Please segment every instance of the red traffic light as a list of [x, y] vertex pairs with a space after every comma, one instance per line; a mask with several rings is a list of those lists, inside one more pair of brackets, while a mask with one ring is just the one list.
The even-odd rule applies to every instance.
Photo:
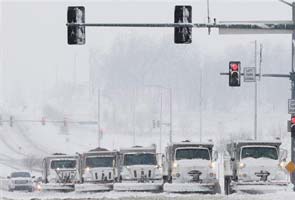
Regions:
[[231, 67], [232, 71], [238, 71], [239, 67], [240, 66], [236, 63], [231, 63]]
[[64, 127], [66, 127], [68, 123], [67, 118], [65, 116], [63, 122]]
[[232, 87], [239, 87], [241, 84], [240, 78], [241, 74], [240, 76], [241, 65], [240, 61], [230, 61], [229, 64], [229, 86]]
[[46, 123], [46, 118], [44, 117], [42, 117], [41, 122], [42, 125], [44, 126]]
[[291, 124], [295, 124], [295, 117], [294, 115], [291, 119]]

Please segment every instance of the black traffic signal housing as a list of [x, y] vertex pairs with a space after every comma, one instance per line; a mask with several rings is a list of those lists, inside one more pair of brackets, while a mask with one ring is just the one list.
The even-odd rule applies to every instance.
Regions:
[[46, 118], [44, 117], [42, 117], [41, 122], [41, 123], [44, 127], [46, 124]]
[[69, 7], [68, 8], [67, 15], [67, 19], [68, 25], [67, 30], [68, 44], [73, 45], [81, 45], [85, 44], [85, 26], [73, 26], [70, 24], [81, 24], [85, 23], [85, 7], [81, 6], [71, 6]]
[[[192, 6], [187, 5], [183, 5], [181, 6], [175, 6], [174, 21], [174, 23], [192, 23]], [[174, 42], [177, 44], [190, 44], [192, 41], [192, 27], [185, 26], [183, 27], [175, 27], [174, 30]]]
[[241, 69], [241, 65], [240, 61], [232, 61], [230, 62], [229, 63], [229, 86], [232, 87], [239, 87], [241, 83], [241, 75], [240, 73]]
[[153, 128], [156, 128], [156, 120], [152, 120], [152, 122]]
[[14, 119], [13, 115], [12, 117], [11, 115], [9, 118], [9, 123], [10, 127], [13, 127]]
[[160, 120], [152, 120], [153, 126], [153, 128], [160, 128], [161, 124]]

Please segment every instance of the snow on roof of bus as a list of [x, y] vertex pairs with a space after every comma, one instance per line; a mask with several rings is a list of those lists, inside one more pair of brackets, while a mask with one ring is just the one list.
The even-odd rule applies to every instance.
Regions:
[[45, 157], [45, 159], [60, 158], [74, 158], [78, 157], [78, 154], [71, 155], [60, 153], [55, 153], [51, 155]]
[[146, 147], [140, 146], [132, 146], [134, 147], [124, 148], [120, 148], [120, 152], [125, 152], [140, 151], [156, 151], [156, 146], [150, 146]]
[[233, 143], [247, 143], [252, 144], [263, 143], [276, 144], [280, 144], [282, 143], [281, 140], [234, 140]]
[[233, 141], [227, 145], [229, 145], [234, 144], [238, 146], [255, 145], [267, 145], [276, 146], [278, 148], [283, 143], [279, 140], [235, 140], [237, 141]]
[[66, 155], [68, 154], [62, 153], [54, 153], [51, 155]]
[[109, 150], [105, 148], [98, 147], [90, 150], [89, 151], [89, 152], [98, 151], [109, 151]]
[[204, 142], [196, 142], [188, 140], [183, 140], [185, 141], [177, 142], [173, 142], [172, 145], [183, 145], [187, 144], [196, 145], [214, 145], [212, 141]]

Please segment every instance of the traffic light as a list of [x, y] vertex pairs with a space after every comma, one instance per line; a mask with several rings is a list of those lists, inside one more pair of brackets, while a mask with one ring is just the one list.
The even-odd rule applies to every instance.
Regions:
[[10, 127], [13, 127], [13, 120], [14, 120], [12, 115], [11, 117], [10, 115], [9, 121]]
[[152, 120], [153, 124], [153, 128], [158, 128], [162, 125], [161, 124], [160, 120]]
[[67, 127], [68, 123], [67, 118], [65, 116], [63, 122], [64, 127]]
[[156, 120], [152, 120], [153, 128], [156, 128]]
[[291, 132], [294, 133], [295, 131], [295, 116], [292, 116], [291, 119]]
[[160, 120], [157, 120], [157, 127], [160, 128], [161, 124]]
[[[178, 44], [188, 44], [192, 42], [192, 27], [185, 26], [183, 27], [175, 27], [174, 30], [174, 42]], [[183, 6], [175, 6], [174, 21], [174, 23], [192, 23], [192, 7], [187, 5]]]
[[41, 123], [43, 126], [46, 125], [46, 119], [47, 118], [43, 117], [42, 116]]
[[70, 6], [69, 8], [68, 6], [67, 17], [68, 26], [67, 29], [68, 33], [67, 31], [68, 39], [68, 44], [73, 45], [81, 45], [85, 44], [85, 26], [72, 26], [69, 24], [81, 24], [85, 23], [85, 8], [82, 6]]
[[241, 77], [240, 79], [241, 63], [238, 61], [232, 61], [230, 62], [229, 63], [229, 86], [234, 87], [239, 87], [240, 85], [240, 81]]

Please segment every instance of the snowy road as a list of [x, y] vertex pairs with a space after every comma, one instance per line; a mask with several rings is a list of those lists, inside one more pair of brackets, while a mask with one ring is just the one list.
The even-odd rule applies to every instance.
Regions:
[[73, 193], [62, 193], [40, 192], [32, 193], [18, 192], [10, 193], [12, 192], [0, 191], [1, 199], [6, 200], [44, 200], [42, 199], [51, 200], [87, 200], [102, 199], [107, 200], [111, 199], [130, 200], [151, 200], [149, 199], [160, 200], [194, 200], [198, 199], [203, 200], [250, 200], [248, 199], [255, 200], [291, 200], [295, 199], [295, 193], [290, 191], [286, 192], [282, 192], [266, 194], [261, 194], [257, 195], [240, 193], [230, 195], [230, 196], [221, 195], [217, 195], [191, 194], [169, 194], [165, 193], [157, 194], [145, 193], [117, 192], [95, 193], [84, 194], [72, 192]]

